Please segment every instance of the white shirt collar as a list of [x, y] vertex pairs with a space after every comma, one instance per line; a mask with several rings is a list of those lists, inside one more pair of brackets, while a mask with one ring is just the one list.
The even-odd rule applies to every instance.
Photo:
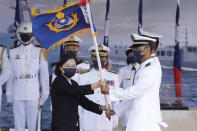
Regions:
[[29, 45], [25, 46], [22, 44], [21, 45], [22, 48], [31, 48], [33, 45], [30, 43]]
[[154, 53], [150, 55], [152, 56], [150, 57], [155, 57], [157, 55]]

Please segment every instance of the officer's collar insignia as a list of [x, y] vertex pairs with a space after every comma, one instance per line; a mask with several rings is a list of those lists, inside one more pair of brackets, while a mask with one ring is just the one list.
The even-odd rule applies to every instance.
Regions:
[[17, 54], [15, 59], [20, 59], [20, 56]]
[[150, 62], [146, 64], [145, 67], [147, 67], [151, 65], [151, 62]]

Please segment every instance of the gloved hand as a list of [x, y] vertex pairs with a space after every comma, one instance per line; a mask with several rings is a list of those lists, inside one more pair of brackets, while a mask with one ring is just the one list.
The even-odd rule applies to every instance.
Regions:
[[117, 115], [113, 115], [112, 118], [112, 126], [113, 128], [117, 128], [118, 126], [118, 116]]
[[11, 95], [7, 95], [7, 102], [9, 103], [13, 103], [13, 96]]
[[41, 96], [40, 101], [40, 105], [42, 106], [48, 98], [49, 97], [43, 96]]

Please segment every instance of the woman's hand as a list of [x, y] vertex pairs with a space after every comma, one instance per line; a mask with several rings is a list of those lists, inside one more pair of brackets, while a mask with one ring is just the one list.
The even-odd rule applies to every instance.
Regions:
[[107, 112], [111, 110], [111, 109], [110, 105], [108, 105], [102, 106], [101, 104], [100, 109], [101, 110], [106, 111]]
[[91, 89], [93, 90], [97, 88], [105, 88], [106, 86], [106, 80], [100, 80], [96, 83], [91, 85]]

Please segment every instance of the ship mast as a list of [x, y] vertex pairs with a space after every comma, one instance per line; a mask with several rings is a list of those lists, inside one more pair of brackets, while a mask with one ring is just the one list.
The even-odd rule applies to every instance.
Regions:
[[184, 42], [187, 47], [189, 43], [189, 35], [188, 28], [185, 28], [185, 33], [184, 31], [185, 38], [185, 42], [184, 40], [183, 44]]

